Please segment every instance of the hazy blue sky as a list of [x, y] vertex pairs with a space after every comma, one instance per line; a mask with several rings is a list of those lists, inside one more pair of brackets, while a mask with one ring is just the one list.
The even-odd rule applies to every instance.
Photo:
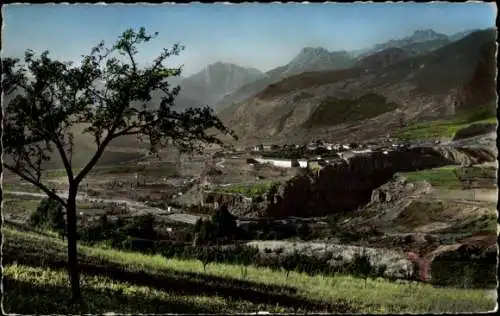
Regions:
[[305, 46], [321, 46], [331, 50], [349, 50], [365, 48], [392, 38], [399, 38], [409, 35], [418, 29], [431, 29], [446, 34], [451, 34], [468, 29], [494, 27], [497, 7], [490, 3], [358, 3], [340, 4], [252, 4], [226, 5], [222, 4], [106, 5], [8, 5], [3, 7], [4, 26], [3, 30], [4, 56], [23, 56], [25, 49], [30, 48], [39, 51], [49, 49], [52, 56], [77, 61], [80, 56], [101, 40], [112, 42], [125, 28], [145, 26], [151, 33], [156, 31], [160, 33], [158, 38], [150, 43], [140, 57], [148, 61], [157, 56], [162, 47], [169, 47], [177, 41], [187, 47], [180, 57], [172, 61], [175, 65], [184, 64], [184, 76], [198, 71], [208, 64], [218, 61], [230, 62], [265, 71], [287, 63]]

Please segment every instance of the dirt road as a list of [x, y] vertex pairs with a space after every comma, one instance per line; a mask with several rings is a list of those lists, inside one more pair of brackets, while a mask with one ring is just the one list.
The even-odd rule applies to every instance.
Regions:
[[429, 198], [441, 199], [444, 200], [460, 200], [474, 202], [485, 202], [496, 203], [498, 200], [498, 190], [494, 189], [472, 189], [468, 190], [452, 189], [441, 189], [429, 194]]

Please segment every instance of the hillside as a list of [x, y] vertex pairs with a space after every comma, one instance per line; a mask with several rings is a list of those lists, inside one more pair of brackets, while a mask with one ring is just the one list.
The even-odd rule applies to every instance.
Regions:
[[[493, 56], [496, 31], [491, 29], [473, 33], [456, 42], [451, 43], [427, 54], [404, 58], [405, 54], [398, 50], [394, 58], [388, 62], [375, 58], [374, 69], [369, 70], [359, 67], [335, 71], [308, 72], [288, 77], [267, 87], [253, 97], [229, 107], [219, 113], [220, 117], [242, 137], [252, 143], [271, 138], [276, 141], [303, 141], [318, 136], [325, 137], [357, 139], [382, 136], [411, 122], [451, 114], [460, 107], [471, 106], [470, 98], [476, 98], [475, 104], [480, 105], [493, 96], [491, 88], [493, 86], [491, 68], [494, 62]], [[372, 112], [362, 116], [364, 120], [355, 123], [331, 121], [331, 125], [311, 130], [303, 128], [316, 110], [329, 97], [353, 103], [362, 96], [373, 92], [384, 97], [391, 103], [401, 105], [383, 113]], [[485, 95], [484, 88], [489, 91]]]
[[349, 275], [313, 276], [292, 271], [288, 274], [281, 271], [252, 266], [248, 267], [246, 277], [241, 275], [243, 267], [237, 264], [212, 263], [205, 269], [200, 261], [142, 254], [134, 252], [79, 245], [79, 252], [85, 302], [81, 307], [68, 307], [69, 290], [64, 267], [66, 261], [65, 244], [56, 238], [43, 232], [27, 232], [10, 228], [5, 230], [3, 284], [7, 294], [3, 301], [3, 308], [9, 313], [37, 314], [114, 313], [221, 313], [266, 311], [276, 313], [330, 312], [335, 313], [424, 312], [479, 312], [493, 309], [494, 301], [485, 290], [477, 289], [462, 289], [436, 288], [426, 284], [401, 284], [379, 279], [366, 281]]
[[230, 92], [256, 80], [268, 77], [264, 73], [254, 68], [246, 68], [228, 63], [217, 62], [213, 64], [209, 65], [199, 72], [182, 80], [180, 84], [181, 89], [180, 98], [194, 100], [205, 105], [214, 106], [222, 98]]
[[373, 47], [361, 50], [355, 55], [359, 60], [370, 55], [392, 48], [399, 48], [407, 50], [411, 50], [419, 54], [424, 54], [440, 48], [452, 42], [458, 41], [475, 31], [476, 30], [467, 30], [450, 35], [446, 35], [441, 33], [438, 33], [431, 29], [425, 30], [416, 30], [412, 35], [397, 39], [392, 39], [382, 43], [373, 46]]
[[261, 78], [241, 87], [232, 93], [223, 98], [216, 107], [219, 112], [235, 103], [240, 102], [252, 96], [270, 85], [276, 83], [286, 77], [306, 72], [322, 71], [342, 69], [346, 69], [352, 67], [355, 61], [348, 52], [343, 51], [335, 52], [331, 52], [321, 47], [305, 47], [287, 64], [270, 70], [266, 73], [266, 77]]

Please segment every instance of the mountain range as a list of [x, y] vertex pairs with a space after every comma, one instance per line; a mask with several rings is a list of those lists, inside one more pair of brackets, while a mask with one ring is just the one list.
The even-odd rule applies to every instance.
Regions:
[[[249, 97], [217, 111], [222, 120], [242, 138], [250, 142], [266, 140], [277, 142], [299, 141], [321, 136], [345, 140], [381, 136], [409, 123], [427, 118], [451, 115], [465, 107], [493, 100], [496, 96], [494, 88], [494, 65], [496, 30], [490, 29], [463, 34], [459, 40], [453, 42], [431, 32], [415, 32], [416, 42], [410, 44], [406, 38], [397, 43], [392, 40], [392, 45], [399, 45], [381, 50], [377, 47], [374, 52], [364, 57], [360, 55], [354, 66], [334, 70], [310, 71], [286, 77], [265, 87], [259, 91], [251, 93]], [[420, 50], [408, 49], [420, 46]], [[439, 46], [434, 43], [441, 40]]]
[[[172, 85], [180, 85], [181, 91], [176, 100], [176, 109], [183, 109], [189, 107], [210, 106], [220, 111], [234, 103], [243, 101], [267, 87], [289, 76], [311, 71], [322, 71], [346, 69], [354, 66], [372, 68], [387, 64], [400, 59], [430, 52], [470, 34], [472, 30], [465, 31], [449, 36], [430, 30], [417, 30], [412, 35], [399, 39], [394, 39], [360, 51], [337, 51], [331, 52], [322, 47], [305, 47], [288, 63], [265, 72], [252, 68], [242, 67], [231, 63], [219, 62], [211, 64], [193, 75], [186, 77], [172, 78]], [[153, 97], [153, 103], [157, 103], [161, 95], [156, 93]], [[385, 51], [394, 47], [392, 51]]]

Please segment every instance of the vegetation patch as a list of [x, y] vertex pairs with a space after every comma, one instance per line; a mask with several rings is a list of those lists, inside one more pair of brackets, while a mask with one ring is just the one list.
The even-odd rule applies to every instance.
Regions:
[[[18, 196], [14, 196], [13, 199], [4, 199], [3, 203], [2, 207], [2, 211], [6, 214], [17, 216], [28, 217], [31, 212], [36, 209], [40, 202], [41, 198], [24, 198], [20, 200]], [[4, 193], [4, 198], [7, 196]]]
[[414, 123], [396, 132], [394, 136], [402, 140], [435, 139], [452, 139], [458, 131], [467, 127], [473, 124], [497, 124], [496, 113], [496, 104], [489, 104], [472, 110], [465, 110], [458, 113], [455, 117], [447, 119], [441, 119], [424, 122], [420, 122]]
[[[79, 253], [83, 277], [83, 293], [87, 305], [81, 309], [85, 312], [97, 313], [110, 312], [196, 312], [205, 313], [241, 311], [248, 312], [263, 310], [273, 312], [284, 312], [325, 311], [343, 313], [353, 313], [408, 312], [412, 313], [439, 312], [482, 312], [493, 309], [496, 303], [484, 290], [439, 288], [419, 283], [408, 285], [380, 279], [367, 279], [345, 275], [326, 276], [318, 275], [314, 276], [293, 271], [287, 277], [285, 272], [268, 268], [248, 266], [245, 278], [241, 272], [242, 266], [238, 264], [213, 263], [203, 272], [203, 265], [199, 260], [167, 259], [161, 256], [79, 245]], [[5, 238], [4, 249], [5, 286], [7, 294], [4, 300], [4, 309], [9, 312], [26, 313], [59, 314], [72, 312], [65, 303], [69, 297], [66, 275], [63, 271], [66, 255], [66, 244], [56, 239], [36, 234], [4, 229]]]
[[412, 228], [430, 223], [436, 221], [442, 220], [442, 213], [445, 207], [442, 202], [434, 202], [414, 201], [401, 212], [394, 222], [394, 224], [407, 227]]
[[302, 125], [306, 128], [311, 128], [323, 126], [330, 126], [345, 123], [355, 122], [374, 117], [390, 111], [395, 110], [398, 106], [396, 103], [390, 102], [383, 96], [375, 93], [368, 93], [356, 99], [340, 99], [329, 97], [321, 102], [317, 109], [312, 114], [308, 120]]
[[249, 197], [259, 197], [264, 195], [271, 190], [271, 188], [281, 185], [279, 182], [271, 182], [263, 181], [255, 183], [247, 184], [232, 184], [224, 187], [220, 186], [212, 188], [216, 192], [228, 193], [239, 194]]
[[462, 188], [462, 183], [459, 178], [457, 172], [457, 166], [445, 166], [443, 167], [410, 172], [401, 173], [409, 182], [428, 181], [432, 186], [451, 189], [456, 188]]
[[155, 314], [160, 313], [228, 313], [236, 311], [245, 312], [263, 310], [275, 312], [287, 311], [283, 307], [266, 304], [257, 304], [250, 301], [240, 300], [235, 301], [231, 299], [207, 294], [194, 295], [190, 293], [185, 294], [172, 292], [164, 289], [158, 289], [151, 285], [138, 285], [131, 282], [116, 280], [111, 277], [100, 276], [84, 273], [82, 277], [84, 303], [80, 307], [68, 305], [70, 289], [67, 285], [67, 272], [63, 269], [52, 269], [48, 267], [34, 267], [16, 264], [5, 267], [4, 274], [7, 291], [3, 303], [6, 311], [24, 314], [65, 314], [86, 313], [99, 314], [110, 312], [130, 313], [134, 314], [145, 313]]
[[497, 234], [497, 215], [494, 209], [491, 214], [485, 214], [479, 217], [469, 220], [462, 222], [447, 228], [438, 232], [441, 234], [447, 234], [486, 233]]
[[471, 166], [473, 167], [444, 166], [444, 167], [401, 173], [400, 174], [407, 178], [409, 182], [428, 181], [432, 186], [447, 189], [462, 189], [467, 187], [471, 182], [476, 181], [489, 180], [496, 179], [497, 175], [497, 168], [493, 166], [485, 167]]

